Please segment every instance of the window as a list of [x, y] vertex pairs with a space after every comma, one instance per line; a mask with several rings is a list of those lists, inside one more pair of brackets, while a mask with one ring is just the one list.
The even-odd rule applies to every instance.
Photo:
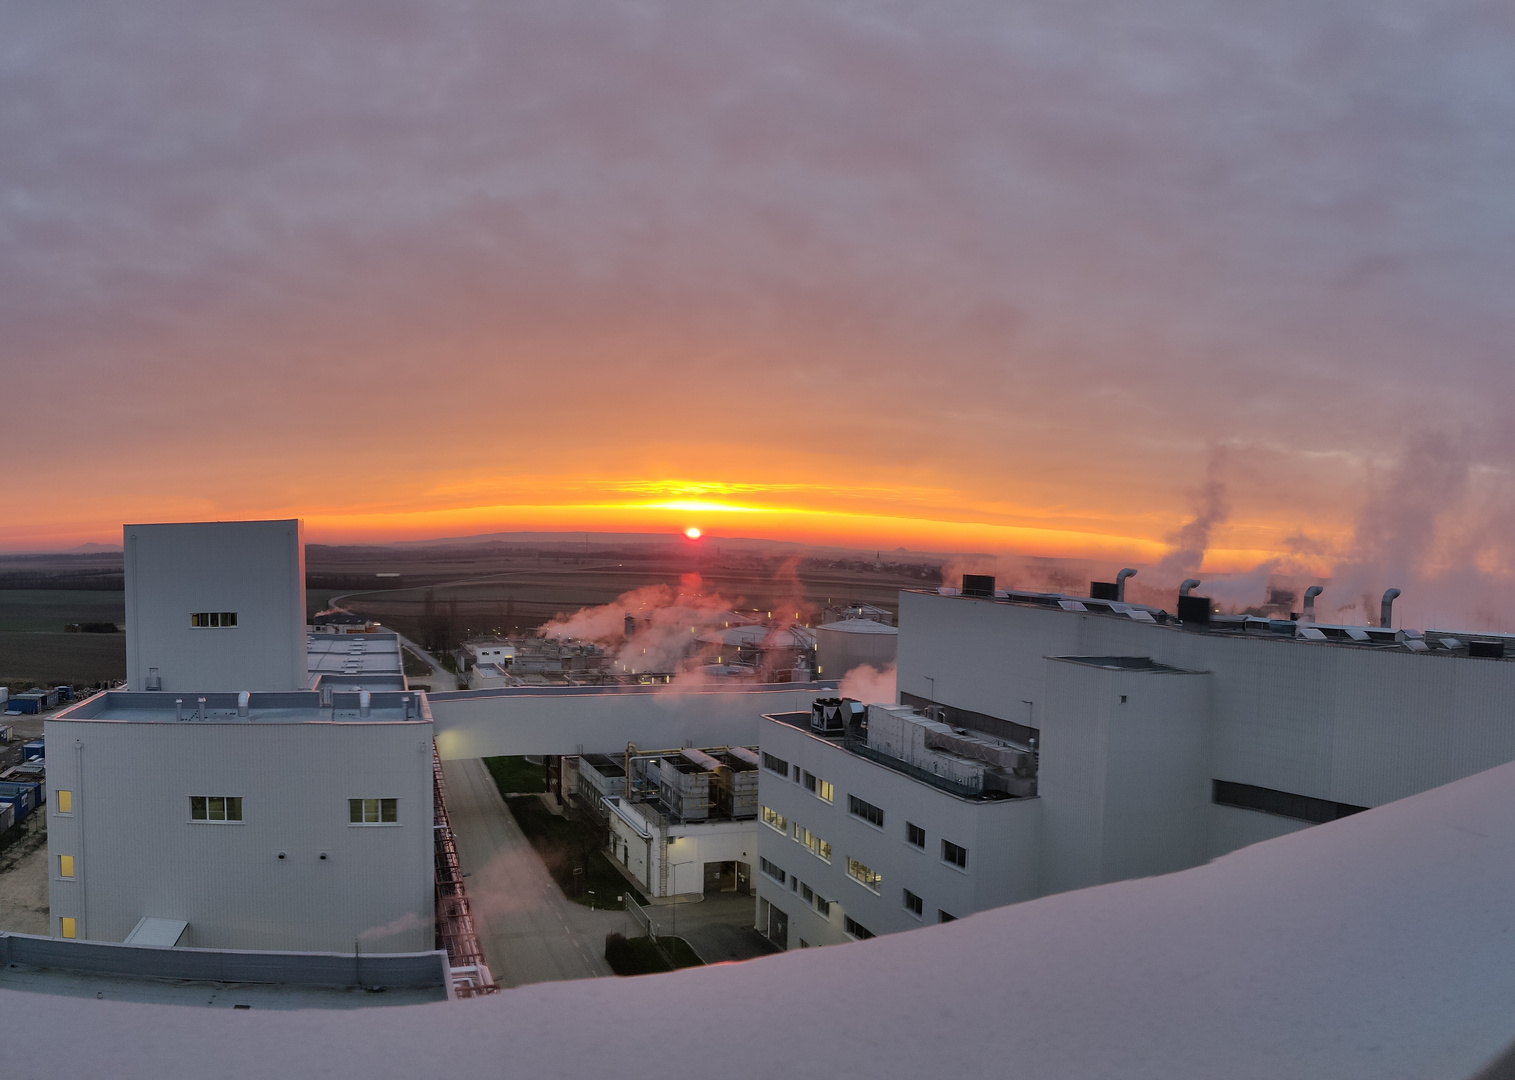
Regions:
[[69, 790], [60, 790], [56, 790], [57, 810], [60, 814], [67, 814], [72, 812], [72, 792]]
[[807, 904], [812, 903], [815, 898], [814, 893], [810, 886], [801, 883], [800, 892], [802, 897]]
[[59, 876], [63, 878], [74, 878], [75, 874], [75, 864], [74, 857], [70, 855], [59, 855]]
[[393, 798], [366, 799], [349, 799], [350, 824], [361, 825], [390, 824], [397, 823], [397, 799]]
[[191, 821], [229, 822], [242, 822], [242, 797], [215, 796], [191, 796]]
[[817, 893], [814, 898], [814, 908], [816, 912], [824, 917], [829, 919], [831, 912], [831, 901], [823, 898]]
[[72, 917], [64, 917], [60, 919], [62, 937], [69, 939], [73, 939], [77, 937], [76, 923], [76, 919]]
[[847, 874], [872, 892], [879, 892], [882, 879], [882, 875], [855, 859], [848, 857], [847, 862]]
[[201, 612], [191, 614], [191, 626], [199, 628], [232, 628], [238, 626], [238, 614], [234, 612]]
[[912, 823], [907, 822], [907, 840], [910, 844], [923, 849], [925, 845], [926, 834], [924, 829]]
[[765, 858], [759, 857], [760, 871], [776, 881], [780, 884], [784, 884], [786, 880], [786, 872]]
[[832, 783], [823, 780], [819, 780], [818, 785], [817, 796], [825, 802], [830, 803], [834, 802], [834, 787]]
[[922, 917], [923, 913], [923, 899], [906, 888], [903, 892], [903, 904], [904, 908], [918, 918]]
[[788, 823], [786, 818], [765, 804], [762, 808], [762, 819], [764, 823], [782, 833], [786, 832]]
[[943, 910], [938, 910], [938, 919], [939, 923], [947, 923], [952, 921], [956, 921], [957, 917]]
[[943, 839], [942, 844], [942, 860], [961, 869], [966, 869], [967, 857], [967, 849]]
[[762, 755], [764, 767], [771, 771], [783, 776], [787, 779], [789, 775], [789, 763], [783, 759], [777, 757], [765, 751]]
[[844, 929], [847, 934], [859, 940], [864, 940], [875, 936], [872, 932], [868, 930], [849, 916], [844, 917]]
[[817, 792], [817, 778], [807, 770], [802, 773], [802, 784], [805, 789], [813, 794]]
[[884, 814], [883, 810], [853, 795], [849, 795], [849, 813], [864, 819], [873, 825], [882, 828], [884, 823]]
[[803, 845], [815, 855], [828, 863], [831, 861], [832, 849], [830, 843], [823, 840], [797, 823], [794, 826], [793, 836], [795, 840]]

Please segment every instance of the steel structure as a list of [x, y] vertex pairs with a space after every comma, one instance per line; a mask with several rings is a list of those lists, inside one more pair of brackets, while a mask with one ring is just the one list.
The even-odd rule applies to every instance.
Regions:
[[473, 920], [446, 805], [446, 795], [440, 757], [433, 746], [433, 766], [435, 831], [436, 948], [445, 950], [448, 958], [455, 996], [461, 998], [497, 993], [499, 989], [484, 962]]

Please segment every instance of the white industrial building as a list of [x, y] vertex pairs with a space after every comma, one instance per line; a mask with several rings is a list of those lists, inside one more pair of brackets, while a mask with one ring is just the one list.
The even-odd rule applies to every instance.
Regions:
[[111, 941], [152, 939], [160, 944], [232, 949], [385, 952], [431, 949], [437, 936], [433, 722], [424, 695], [406, 689], [395, 635], [306, 635], [302, 529], [298, 520], [125, 526], [129, 690], [101, 693], [45, 721], [49, 749], [48, 829], [52, 931], [57, 937]]
[[178, 927], [167, 944], [212, 948], [380, 953], [431, 949], [435, 940], [432, 723], [423, 694], [406, 692], [335, 692], [325, 705], [319, 692], [176, 695], [167, 693], [109, 691], [46, 720], [49, 766], [48, 847], [52, 933], [59, 937], [124, 942], [146, 918]]
[[308, 687], [303, 527], [298, 520], [126, 525], [124, 531], [128, 687], [136, 690], [173, 692], [302, 690]]
[[613, 859], [653, 898], [720, 892], [751, 892], [757, 847], [758, 761], [757, 751], [742, 746], [642, 751], [630, 748], [622, 755], [589, 754], [577, 756], [575, 792], [607, 822], [607, 847]]
[[1211, 615], [1207, 601], [1184, 622], [1156, 609], [1088, 597], [992, 591], [983, 596], [902, 593], [898, 666], [899, 705], [849, 713], [843, 703], [764, 718], [758, 928], [787, 948], [872, 936], [1064, 890], [1185, 869], [1255, 842], [1378, 806], [1515, 759], [1515, 665], [1503, 660], [1504, 637]]

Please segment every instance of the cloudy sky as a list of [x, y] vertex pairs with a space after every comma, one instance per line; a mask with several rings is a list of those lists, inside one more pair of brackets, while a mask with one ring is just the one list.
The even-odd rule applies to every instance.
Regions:
[[1292, 560], [1322, 574], [1369, 562], [1431, 580], [1474, 567], [1492, 582], [1515, 565], [1511, 346], [1515, 315], [1515, 8], [1496, 2], [969, 2], [430, 2], [42, 4], [0, 0], [0, 374], [8, 422], [0, 453], [0, 549], [29, 550], [116, 538], [122, 520], [301, 515], [315, 539], [396, 538], [504, 529], [701, 527], [726, 533], [1159, 561], [1197, 516], [1207, 570]]

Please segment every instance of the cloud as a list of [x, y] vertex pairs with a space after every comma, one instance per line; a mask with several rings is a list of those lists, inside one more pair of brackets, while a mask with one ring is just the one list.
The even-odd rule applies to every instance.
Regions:
[[[945, 494], [909, 507], [918, 517], [971, 522], [1003, 502], [1019, 525], [1080, 521], [1101, 534], [1161, 541], [1182, 517], [1194, 459], [1213, 443], [1270, 445], [1282, 468], [1308, 476], [1282, 500], [1232, 481], [1227, 531], [1347, 528], [1364, 463], [1395, 458], [1404, 432], [1456, 418], [1474, 432], [1496, 432], [1512, 388], [1511, 225], [1515, 34], [1499, 5], [1274, 1], [1218, 11], [1170, 0], [926, 4], [465, 2], [208, 5], [145, 0], [103, 13], [65, 2], [10, 6], [0, 12], [0, 371], [13, 399], [64, 403], [88, 434], [7, 446], [11, 499], [30, 508], [0, 538], [95, 529], [129, 518], [431, 508], [465, 462], [482, 506], [517, 476], [640, 479], [698, 459], [735, 484], [873, 486], [883, 477]], [[379, 425], [404, 437], [365, 440], [362, 455], [311, 455], [312, 439]], [[1494, 436], [1472, 439], [1476, 468], [1515, 467], [1515, 450]]]

